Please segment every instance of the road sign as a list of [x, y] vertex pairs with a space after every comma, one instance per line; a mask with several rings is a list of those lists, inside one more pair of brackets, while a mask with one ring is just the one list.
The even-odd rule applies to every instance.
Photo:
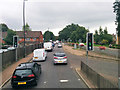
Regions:
[[86, 39], [87, 43], [87, 51], [90, 51], [94, 49], [93, 46], [93, 41], [94, 43], [93, 37], [93, 33], [87, 33], [87, 41]]
[[18, 47], [18, 36], [13, 36], [13, 47]]

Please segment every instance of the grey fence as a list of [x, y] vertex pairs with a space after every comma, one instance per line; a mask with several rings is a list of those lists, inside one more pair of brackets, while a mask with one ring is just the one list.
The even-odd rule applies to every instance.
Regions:
[[[12, 63], [16, 62], [16, 49], [12, 50], [10, 50], [6, 52], [0, 53], [0, 55], [2, 58], [2, 68], [5, 68], [6, 66], [11, 64]], [[40, 48], [42, 48], [42, 43], [40, 44], [38, 44], [26, 46], [26, 50], [25, 48], [26, 52], [25, 50], [26, 54], [27, 55], [33, 52], [33, 50]], [[24, 47], [19, 47], [21, 48], [17, 48], [17, 60], [18, 60], [24, 57]]]
[[82, 72], [86, 75], [87, 78], [95, 87], [100, 88], [118, 88], [118, 86], [113, 84], [113, 83], [102, 76], [93, 70], [87, 65], [81, 61], [81, 68]]

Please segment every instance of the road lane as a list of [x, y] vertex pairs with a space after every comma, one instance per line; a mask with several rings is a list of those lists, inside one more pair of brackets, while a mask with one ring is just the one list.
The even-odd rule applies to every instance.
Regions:
[[[63, 49], [61, 48], [54, 47], [56, 48], [52, 51], [54, 52], [48, 52], [47, 55], [47, 60], [43, 62], [36, 62], [39, 63], [42, 65], [42, 73], [39, 79], [38, 84], [38, 85], [33, 88], [87, 88], [87, 87], [84, 83], [79, 77], [75, 71], [74, 68], [71, 68], [71, 65], [69, 61], [68, 60], [68, 65], [54, 65], [53, 62], [53, 53], [58, 52], [63, 52]], [[6, 88], [11, 88], [10, 81], [3, 87]], [[60, 82], [60, 80], [66, 81], [64, 82]]]

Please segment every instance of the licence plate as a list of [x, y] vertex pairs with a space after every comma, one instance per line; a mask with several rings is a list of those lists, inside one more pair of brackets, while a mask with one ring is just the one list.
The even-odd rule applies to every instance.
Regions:
[[18, 85], [25, 84], [27, 83], [25, 82], [18, 82]]
[[63, 61], [58, 61], [61, 62]]

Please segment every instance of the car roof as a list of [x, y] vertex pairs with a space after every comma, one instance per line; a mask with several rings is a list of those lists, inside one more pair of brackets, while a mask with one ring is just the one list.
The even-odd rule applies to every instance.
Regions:
[[17, 68], [15, 69], [28, 69], [33, 68], [33, 67], [35, 63], [36, 62], [27, 62], [19, 64]]

